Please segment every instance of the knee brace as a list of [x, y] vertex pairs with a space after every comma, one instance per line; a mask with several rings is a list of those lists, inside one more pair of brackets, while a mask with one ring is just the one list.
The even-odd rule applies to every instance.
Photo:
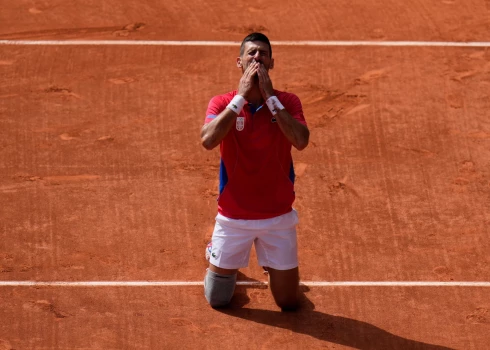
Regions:
[[216, 273], [212, 271], [208, 270], [205, 277], [204, 282], [205, 297], [208, 302], [213, 308], [217, 308], [225, 306], [230, 302], [232, 297], [234, 293], [237, 277], [236, 273], [232, 275], [225, 275]]

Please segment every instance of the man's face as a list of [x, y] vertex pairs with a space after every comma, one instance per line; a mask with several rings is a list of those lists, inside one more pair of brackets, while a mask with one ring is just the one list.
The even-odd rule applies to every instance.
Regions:
[[260, 62], [266, 69], [268, 71], [273, 68], [274, 60], [270, 56], [270, 52], [268, 44], [260, 41], [252, 41], [244, 43], [244, 50], [242, 56], [237, 58], [237, 66], [242, 69], [242, 73], [247, 69], [249, 65], [255, 61]]

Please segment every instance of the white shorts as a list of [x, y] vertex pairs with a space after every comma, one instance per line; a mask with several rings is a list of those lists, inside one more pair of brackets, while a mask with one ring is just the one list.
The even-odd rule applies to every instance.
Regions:
[[268, 219], [252, 220], [243, 220], [231, 219], [219, 214], [216, 216], [216, 222], [212, 238], [212, 248], [210, 256], [210, 263], [218, 267], [226, 269], [238, 269], [248, 266], [252, 245], [254, 242], [259, 264], [264, 267], [269, 267], [279, 270], [287, 270], [298, 267], [296, 226], [298, 222], [298, 216], [295, 209], [290, 212], [280, 216]]

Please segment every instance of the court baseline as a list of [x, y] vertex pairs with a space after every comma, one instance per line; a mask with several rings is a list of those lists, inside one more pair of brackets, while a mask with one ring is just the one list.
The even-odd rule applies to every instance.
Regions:
[[[37, 287], [41, 286], [58, 287], [161, 287], [184, 286], [198, 286], [204, 283], [200, 281], [108, 281], [0, 281], [0, 287]], [[457, 282], [453, 281], [449, 282], [425, 281], [340, 281], [334, 282], [320, 281], [300, 282], [300, 285], [311, 287], [382, 287], [490, 287], [490, 282]], [[238, 281], [236, 285], [253, 286], [267, 286], [268, 282], [252, 281]]]
[[[241, 42], [229, 41], [170, 41], [148, 40], [0, 40], [0, 45], [35, 46], [75, 46], [90, 45], [139, 46], [238, 46]], [[410, 41], [270, 41], [273, 46], [370, 46], [393, 47], [490, 47], [490, 42], [452, 42]]]

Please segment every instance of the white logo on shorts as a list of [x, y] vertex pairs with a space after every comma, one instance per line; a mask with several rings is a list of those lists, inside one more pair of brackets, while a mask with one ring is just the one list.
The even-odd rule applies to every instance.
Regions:
[[244, 129], [245, 119], [244, 117], [237, 117], [236, 122], [236, 128], [238, 131], [242, 131]]

